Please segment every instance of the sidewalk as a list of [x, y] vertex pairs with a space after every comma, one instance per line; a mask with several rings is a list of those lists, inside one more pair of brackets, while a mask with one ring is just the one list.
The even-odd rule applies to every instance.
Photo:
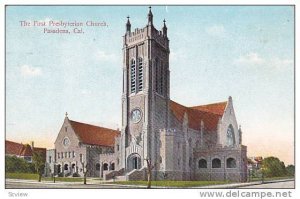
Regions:
[[[217, 185], [202, 186], [188, 187], [173, 187], [155, 186], [151, 186], [151, 188], [158, 189], [226, 189], [233, 188], [231, 189], [237, 188], [249, 186], [254, 185], [264, 184], [273, 183], [290, 181], [294, 181], [294, 179], [283, 179], [279, 180], [266, 181], [263, 183], [260, 181], [251, 182], [241, 183], [236, 183]], [[123, 187], [130, 187], [135, 188], [133, 187], [140, 188], [146, 188], [146, 186], [142, 185], [122, 185], [118, 184], [118, 186]], [[117, 184], [112, 184], [107, 183], [103, 184], [100, 185], [103, 185], [112, 186]]]
[[[158, 189], [226, 189], [233, 188], [231, 189], [255, 185], [282, 182], [290, 181], [294, 181], [294, 179], [283, 179], [279, 180], [266, 181], [263, 183], [260, 181], [251, 182], [243, 183], [236, 183], [217, 185], [202, 186], [194, 187], [173, 187], [155, 186], [151, 186], [151, 188]], [[56, 181], [55, 183], [52, 181], [45, 181], [39, 182], [35, 180], [12, 179], [6, 179], [6, 182], [22, 183], [37, 184], [53, 185], [57, 184], [57, 185], [61, 184], [68, 185], [74, 185], [76, 184], [81, 185], [84, 183], [82, 182], [68, 182]], [[92, 185], [107, 186], [111, 187], [112, 186], [118, 188], [145, 188], [148, 186], [142, 185], [127, 185], [115, 184], [104, 181], [98, 181], [92, 179], [88, 179], [90, 180], [87, 180], [87, 184]]]
[[5, 182], [9, 182], [24, 183], [36, 184], [37, 183], [42, 184], [40, 183], [45, 184], [81, 184], [84, 182], [72, 182], [56, 181], [55, 183], [52, 181], [43, 181], [39, 182], [36, 180], [32, 180], [16, 179], [5, 179]]
[[268, 181], [264, 181], [264, 183], [263, 183], [260, 181], [249, 182], [243, 183], [235, 183], [229, 184], [217, 185], [213, 185], [198, 187], [188, 187], [192, 189], [193, 188], [210, 189], [220, 189], [237, 188], [244, 187], [253, 185], [266, 184], [271, 183], [284, 182], [289, 181], [293, 181], [296, 179], [281, 179], [279, 180], [274, 180]]

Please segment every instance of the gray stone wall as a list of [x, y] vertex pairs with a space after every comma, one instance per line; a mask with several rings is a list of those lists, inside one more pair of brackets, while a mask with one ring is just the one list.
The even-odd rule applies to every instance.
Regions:
[[[194, 151], [195, 176], [195, 180], [218, 180], [241, 181], [247, 181], [247, 171], [245, 167], [247, 159], [246, 154], [247, 150], [246, 147], [241, 145], [242, 146], [230, 147], [217, 147], [209, 149], [201, 148], [203, 149], [198, 149]], [[199, 160], [202, 159], [206, 160], [207, 164], [207, 168], [199, 168]], [[220, 168], [214, 168], [213, 163], [213, 159], [219, 159], [221, 163]], [[230, 166], [230, 157], [235, 161], [235, 166]]]
[[54, 167], [56, 160], [56, 150], [54, 149], [50, 149], [46, 151], [46, 155], [45, 172], [45, 176], [50, 176], [55, 173], [55, 167]]
[[240, 140], [238, 130], [238, 126], [234, 110], [233, 105], [232, 99], [233, 98], [229, 97], [228, 102], [221, 120], [220, 123], [218, 131], [219, 136], [220, 136], [219, 140], [221, 145], [225, 146], [227, 144], [226, 142], [226, 138], [227, 132], [229, 125], [232, 125], [234, 131], [234, 135], [236, 143], [238, 146]]

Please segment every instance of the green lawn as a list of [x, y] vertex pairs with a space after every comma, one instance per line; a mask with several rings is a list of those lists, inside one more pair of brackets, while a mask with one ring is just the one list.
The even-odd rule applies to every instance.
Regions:
[[[153, 186], [157, 186], [174, 187], [193, 187], [204, 186], [213, 185], [226, 184], [231, 183], [228, 181], [152, 181], [151, 185]], [[147, 186], [147, 181], [119, 181], [115, 182], [108, 182], [111, 183], [128, 185], [143, 185]]]
[[[19, 179], [34, 180], [38, 180], [38, 176], [37, 174], [25, 173], [6, 173], [6, 178], [9, 179]], [[55, 177], [56, 181], [69, 182], [83, 182], [83, 178], [64, 177]], [[53, 181], [53, 178], [49, 177], [42, 177], [42, 181]]]

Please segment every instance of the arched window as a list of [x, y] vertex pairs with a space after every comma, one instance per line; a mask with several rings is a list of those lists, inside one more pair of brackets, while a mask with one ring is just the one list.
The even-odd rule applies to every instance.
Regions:
[[96, 170], [99, 171], [100, 171], [100, 164], [98, 163], [96, 163]]
[[136, 91], [136, 64], [134, 59], [132, 59], [130, 64], [131, 76], [131, 93], [135, 93]]
[[105, 163], [103, 165], [103, 170], [106, 170], [104, 171], [108, 170], [108, 165], [109, 164]]
[[115, 170], [115, 163], [111, 163], [111, 170]]
[[221, 168], [221, 160], [217, 158], [216, 158], [212, 160], [212, 168]]
[[200, 159], [198, 162], [198, 167], [201, 168], [207, 168], [207, 161], [204, 159]]
[[227, 168], [236, 168], [236, 160], [233, 158], [228, 158], [226, 161]]
[[235, 144], [235, 135], [234, 130], [232, 125], [230, 124], [227, 130], [227, 134], [226, 139], [227, 137], [226, 141], [227, 139], [227, 146], [234, 146]]
[[68, 164], [65, 164], [64, 166], [64, 170], [68, 170]]
[[138, 91], [142, 91], [143, 87], [143, 60], [144, 59], [140, 58], [138, 60], [138, 79], [139, 83], [137, 84], [139, 84], [138, 89]]

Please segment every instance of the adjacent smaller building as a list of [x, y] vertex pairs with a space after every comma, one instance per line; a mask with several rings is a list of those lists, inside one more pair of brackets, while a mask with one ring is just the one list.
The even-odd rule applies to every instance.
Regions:
[[[46, 161], [46, 175], [73, 176], [83, 176], [85, 171], [87, 171], [87, 176], [100, 177], [100, 164], [99, 155], [105, 153], [113, 153], [114, 151], [115, 138], [119, 136], [120, 132], [117, 130], [110, 129], [89, 124], [69, 120], [67, 113], [65, 119], [54, 144], [56, 148], [47, 150]], [[109, 168], [114, 170], [114, 164]]]
[[32, 158], [33, 154], [34, 151], [38, 152], [42, 154], [45, 160], [46, 160], [46, 148], [34, 147], [34, 142], [31, 142], [31, 145], [27, 144], [17, 143], [12, 141], [6, 140], [5, 141], [5, 155], [11, 156], [15, 156], [21, 158], [22, 158], [28, 162], [32, 162]]

